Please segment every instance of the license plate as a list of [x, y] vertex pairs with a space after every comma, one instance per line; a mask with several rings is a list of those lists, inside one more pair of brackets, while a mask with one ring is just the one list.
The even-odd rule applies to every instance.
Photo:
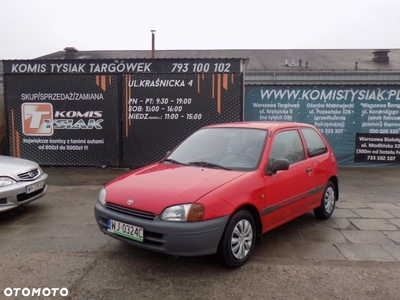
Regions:
[[115, 220], [109, 219], [108, 220], [108, 232], [109, 232], [128, 238], [136, 241], [143, 242], [144, 229], [140, 227], [135, 226], [121, 222]]
[[26, 187], [26, 193], [28, 194], [34, 192], [43, 188], [44, 184], [43, 180], [33, 184]]

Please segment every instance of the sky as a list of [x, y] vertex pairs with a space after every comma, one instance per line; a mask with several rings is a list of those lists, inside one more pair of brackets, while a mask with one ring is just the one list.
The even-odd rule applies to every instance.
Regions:
[[62, 50], [66, 47], [74, 47], [79, 50], [152, 50], [152, 30], [154, 30], [155, 50], [261, 49], [400, 49], [400, 0], [394, 0], [250, 0], [243, 1], [211, 0], [193, 1], [185, 0], [152, 0], [146, 1], [124, 0], [0, 0], [0, 59], [31, 59]]

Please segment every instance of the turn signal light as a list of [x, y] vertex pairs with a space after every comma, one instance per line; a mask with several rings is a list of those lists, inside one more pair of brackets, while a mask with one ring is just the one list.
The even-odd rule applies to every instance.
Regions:
[[203, 221], [204, 211], [204, 206], [201, 204], [197, 204], [195, 203], [191, 206], [187, 220], [189, 222]]

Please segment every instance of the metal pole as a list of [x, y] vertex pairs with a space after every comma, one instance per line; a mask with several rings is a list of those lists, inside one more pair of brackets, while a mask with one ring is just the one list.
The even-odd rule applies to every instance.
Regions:
[[155, 34], [156, 30], [151, 30], [152, 36], [152, 58], [155, 58]]

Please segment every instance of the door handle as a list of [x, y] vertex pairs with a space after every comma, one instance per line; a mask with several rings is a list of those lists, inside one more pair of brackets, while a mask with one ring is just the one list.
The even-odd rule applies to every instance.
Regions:
[[313, 168], [309, 167], [307, 169], [306, 167], [306, 172], [309, 173], [313, 170], [311, 169]]

